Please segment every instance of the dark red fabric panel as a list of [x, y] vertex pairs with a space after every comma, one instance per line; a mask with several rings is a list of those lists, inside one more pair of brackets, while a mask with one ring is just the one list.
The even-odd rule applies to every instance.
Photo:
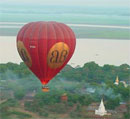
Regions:
[[[33, 74], [37, 74], [35, 75], [39, 77], [38, 78], [42, 77], [42, 71], [40, 66], [39, 57], [38, 49], [39, 45], [38, 46], [39, 37], [39, 33], [40, 23], [37, 23], [37, 24], [33, 26], [32, 31], [32, 33], [30, 37], [30, 43], [29, 48], [30, 46], [30, 52], [33, 64], [32, 62], [32, 65], [31, 70], [35, 73]], [[34, 47], [36, 48], [33, 48]]]
[[[40, 62], [42, 69], [43, 73], [43, 77], [41, 79], [41, 83], [44, 79], [45, 81], [47, 77], [46, 78], [47, 72], [47, 60], [42, 60], [45, 59], [47, 56], [47, 50], [48, 44], [47, 46], [48, 41], [47, 38], [48, 40], [47, 27], [48, 25], [46, 23], [42, 24], [42, 26], [40, 35], [40, 39], [39, 42], [40, 40], [39, 44], [40, 42], [39, 47], [39, 51], [40, 55], [39, 53], [40, 57]], [[44, 44], [44, 48], [43, 46]]]

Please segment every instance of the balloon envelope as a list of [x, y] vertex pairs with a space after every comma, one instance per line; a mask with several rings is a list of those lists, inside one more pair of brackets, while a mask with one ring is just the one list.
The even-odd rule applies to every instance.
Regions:
[[72, 30], [66, 25], [62, 23], [54, 22], [32, 22], [23, 26], [19, 32], [17, 36], [17, 48], [20, 56], [25, 63], [29, 68], [39, 79], [43, 85], [46, 85], [61, 69], [65, 66], [72, 56], [74, 52], [76, 43], [76, 39], [74, 34]]

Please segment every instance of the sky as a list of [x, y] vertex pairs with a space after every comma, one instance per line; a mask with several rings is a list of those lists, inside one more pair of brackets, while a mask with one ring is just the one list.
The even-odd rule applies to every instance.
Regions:
[[[89, 62], [94, 61], [101, 66], [102, 66], [105, 64], [115, 65], [118, 66], [126, 63], [130, 65], [130, 40], [118, 40], [96, 39], [77, 39], [76, 48], [73, 56], [68, 63], [74, 67], [78, 65], [83, 66], [85, 62], [86, 63]], [[5, 63], [9, 62], [18, 63], [22, 62], [22, 61], [17, 51], [16, 44], [16, 37], [4, 37], [0, 36], [0, 63]]]
[[128, 0], [0, 0], [1, 5], [2, 4], [6, 4], [4, 5], [8, 4], [12, 5], [17, 4], [21, 5], [21, 4], [38, 5], [36, 4], [45, 5], [65, 5], [80, 6], [90, 6], [88, 5], [93, 6], [97, 5], [100, 6], [128, 6], [130, 5], [130, 1]]

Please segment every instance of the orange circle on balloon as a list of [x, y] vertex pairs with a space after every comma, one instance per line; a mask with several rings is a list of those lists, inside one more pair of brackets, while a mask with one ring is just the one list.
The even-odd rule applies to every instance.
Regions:
[[69, 48], [67, 44], [63, 42], [59, 42], [59, 43], [54, 44], [50, 50], [49, 51], [47, 58], [47, 62], [49, 67], [55, 69], [53, 68], [58, 68], [63, 65], [63, 64], [67, 58], [67, 57], [69, 53]]
[[22, 41], [18, 41], [17, 44], [18, 51], [20, 55], [20, 56], [27, 66], [30, 67], [32, 66], [32, 62], [31, 57], [29, 54]]

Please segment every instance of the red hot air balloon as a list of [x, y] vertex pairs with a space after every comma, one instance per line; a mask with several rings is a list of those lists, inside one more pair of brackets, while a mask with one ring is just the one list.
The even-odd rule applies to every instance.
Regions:
[[[54, 22], [45, 22], [42, 21], [38, 22], [32, 22], [27, 24], [22, 27], [17, 36], [17, 48], [20, 56], [24, 62], [29, 68], [39, 79], [43, 85], [46, 85], [61, 69], [65, 66], [72, 56], [74, 52], [75, 48], [76, 40], [75, 36], [72, 30], [66, 25], [62, 23]], [[44, 89], [47, 90], [47, 88]]]

